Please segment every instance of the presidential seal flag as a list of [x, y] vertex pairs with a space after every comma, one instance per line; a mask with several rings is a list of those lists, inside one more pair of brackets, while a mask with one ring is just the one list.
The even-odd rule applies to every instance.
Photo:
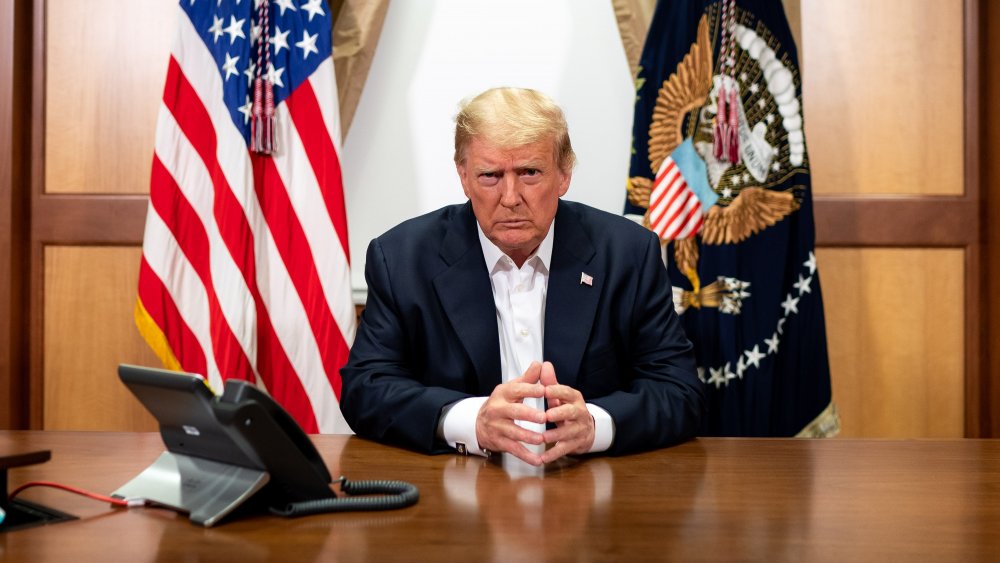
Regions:
[[[817, 266], [809, 165], [804, 136], [797, 53], [780, 0], [659, 1], [640, 61], [633, 129], [633, 148], [625, 213], [636, 217], [660, 236], [674, 288], [674, 305], [695, 348], [700, 377], [706, 385], [710, 408], [703, 434], [739, 436], [832, 436], [839, 430], [839, 420], [832, 400], [822, 300]], [[672, 168], [678, 172], [674, 200], [664, 196], [662, 175]]]
[[350, 432], [339, 410], [340, 370], [355, 332], [355, 313], [351, 298], [346, 215], [338, 156], [340, 127], [331, 45], [331, 20], [325, 0], [180, 0], [178, 29], [168, 65], [165, 89], [159, 111], [135, 317], [139, 330], [167, 367], [203, 375], [211, 387], [220, 393], [224, 379], [237, 378], [257, 383], [283, 405], [307, 432]]

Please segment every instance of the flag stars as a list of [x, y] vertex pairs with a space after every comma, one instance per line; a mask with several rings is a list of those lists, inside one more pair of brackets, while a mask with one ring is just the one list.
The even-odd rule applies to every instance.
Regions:
[[238, 108], [238, 110], [244, 117], [244, 125], [248, 124], [251, 116], [252, 101], [250, 99], [249, 95], [246, 95], [246, 103]]
[[816, 259], [813, 251], [809, 251], [809, 259], [802, 264], [810, 270], [810, 274], [814, 274], [816, 270], [817, 266]]
[[267, 79], [279, 87], [284, 87], [284, 85], [281, 77], [285, 70], [285, 68], [275, 69], [273, 63], [268, 63]]
[[289, 30], [283, 31], [276, 25], [275, 28], [275, 35], [269, 40], [274, 47], [274, 52], [276, 56], [283, 49], [288, 49], [287, 37], [290, 32]]
[[284, 16], [286, 9], [289, 9], [293, 11], [297, 11], [297, 9], [292, 2], [292, 0], [275, 0], [275, 3], [280, 9], [281, 16]]
[[749, 89], [751, 93], [752, 94], [756, 94], [758, 93], [760, 88], [758, 84], [755, 82], [750, 85]]
[[798, 313], [797, 306], [799, 298], [793, 298], [791, 294], [788, 294], [785, 301], [781, 305], [784, 310], [785, 317], [791, 313]]
[[230, 23], [224, 30], [224, 32], [229, 34], [231, 45], [234, 43], [237, 37], [246, 39], [246, 37], [242, 29], [245, 19], [236, 20], [235, 16], [230, 15]]
[[243, 74], [246, 75], [247, 79], [248, 86], [252, 84], [255, 78], [257, 66], [255, 62], [251, 59], [250, 63], [246, 69]]
[[228, 81], [229, 77], [234, 76], [239, 76], [239, 71], [235, 68], [240, 56], [232, 57], [227, 52], [225, 55], [225, 61], [221, 69], [226, 72], [225, 73], [224, 81]]
[[811, 293], [811, 289], [810, 285], [812, 280], [812, 276], [810, 276], [805, 278], [800, 274], [798, 278], [798, 282], [792, 285], [799, 291], [800, 296], [804, 293]]
[[309, 23], [313, 18], [316, 14], [321, 16], [325, 14], [321, 5], [324, 0], [308, 0], [308, 2], [300, 6], [303, 10], [309, 13]]
[[736, 378], [737, 376], [736, 374], [730, 371], [730, 362], [727, 362], [723, 369], [725, 380], [728, 385], [728, 381]]
[[[799, 312], [798, 305], [805, 293], [811, 293], [811, 283], [817, 269], [815, 253], [810, 251], [807, 259], [802, 266], [809, 271], [809, 276], [802, 273], [798, 274], [798, 282], [793, 284], [798, 293], [798, 297], [793, 296], [794, 292], [787, 294], [784, 302], [780, 305], [784, 310], [784, 316], [778, 319], [775, 330], [770, 337], [763, 340], [763, 344], [755, 344], [752, 349], [745, 350], [737, 359], [734, 370], [731, 361], [718, 368], [697, 367], [699, 380], [708, 385], [714, 385], [718, 389], [724, 386], [728, 387], [730, 380], [737, 378], [743, 380], [746, 374], [752, 368], [760, 370], [762, 360], [778, 353], [781, 337], [785, 332], [785, 327], [790, 314]], [[720, 281], [724, 281], [726, 288], [733, 296], [739, 287], [747, 287], [751, 284], [736, 279], [719, 277]], [[747, 298], [750, 293], [740, 290]], [[706, 372], [711, 374], [706, 381]], [[762, 346], [767, 350], [761, 350]]]
[[724, 368], [709, 368], [711, 375], [707, 382], [710, 385], [714, 384], [718, 390], [726, 380], [724, 374]]
[[252, 44], [255, 44], [261, 35], [262, 29], [262, 25], [258, 24], [259, 25], [252, 25], [251, 28], [250, 40]]
[[759, 345], [755, 345], [752, 350], [748, 350], [744, 352], [747, 358], [747, 367], [752, 366], [758, 369], [760, 368], [760, 360], [764, 358], [766, 354], [760, 352]]
[[727, 199], [731, 199], [732, 197], [732, 189], [728, 186], [722, 190], [722, 197]]
[[779, 161], [775, 160], [771, 167], [773, 171], [777, 172], [781, 170], [781, 166]]
[[303, 61], [307, 58], [310, 53], [318, 53], [318, 49], [316, 46], [316, 42], [318, 38], [319, 34], [309, 35], [308, 31], [303, 30], [303, 39], [300, 41], [295, 43], [296, 46], [303, 50]]
[[778, 350], [779, 342], [779, 337], [777, 333], [774, 333], [770, 339], [765, 339], [765, 343], [768, 347], [767, 354], [777, 354]]
[[214, 21], [212, 27], [209, 28], [208, 32], [212, 34], [214, 43], [217, 43], [219, 38], [225, 33], [223, 30], [223, 20], [217, 16], [213, 16]]

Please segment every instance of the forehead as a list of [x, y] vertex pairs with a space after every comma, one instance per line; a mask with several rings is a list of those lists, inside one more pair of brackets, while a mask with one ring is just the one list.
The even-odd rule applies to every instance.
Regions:
[[527, 163], [544, 164], [552, 164], [555, 159], [555, 148], [553, 139], [546, 139], [526, 144], [510, 147], [501, 146], [482, 137], [477, 137], [472, 139], [466, 149], [465, 156], [467, 161], [471, 164], [482, 164], [497, 165], [506, 164], [515, 165]]

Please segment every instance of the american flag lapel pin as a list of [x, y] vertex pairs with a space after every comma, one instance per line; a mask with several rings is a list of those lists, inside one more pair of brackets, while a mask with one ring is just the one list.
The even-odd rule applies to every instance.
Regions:
[[593, 277], [585, 272], [581, 272], [580, 284], [591, 286], [593, 285]]

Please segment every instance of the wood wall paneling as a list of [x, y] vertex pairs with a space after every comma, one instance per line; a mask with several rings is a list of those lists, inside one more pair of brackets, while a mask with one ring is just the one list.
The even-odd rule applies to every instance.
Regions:
[[841, 413], [844, 437], [940, 438], [964, 436], [964, 252], [959, 249], [820, 248], [817, 252], [823, 286], [834, 398]]
[[813, 183], [817, 194], [893, 194], [954, 195], [963, 193], [963, 105], [964, 101], [963, 30], [963, 2], [959, 0], [836, 0], [802, 0], [803, 104]]
[[982, 24], [979, 28], [983, 59], [979, 67], [982, 71], [981, 89], [982, 133], [982, 183], [985, 202], [984, 208], [986, 248], [993, 251], [984, 252], [983, 277], [985, 302], [977, 304], [987, 312], [987, 320], [984, 327], [983, 350], [989, 352], [986, 372], [994, 375], [993, 381], [988, 382], [984, 395], [985, 403], [994, 409], [986, 423], [993, 437], [1000, 437], [1000, 411], [1000, 386], [1000, 309], [1000, 244], [1000, 108], [997, 103], [1000, 98], [1000, 3], [992, 0], [982, 0]]
[[[845, 436], [989, 436], [991, 431], [980, 423], [991, 417], [983, 333], [986, 323], [980, 305], [987, 294], [983, 277], [979, 143], [979, 0], [887, 0], [882, 2], [801, 0], [803, 99], [816, 208], [817, 242], [821, 251], [834, 396], [842, 412]], [[919, 327], [946, 328], [940, 339], [920, 334]], [[907, 288], [893, 293], [882, 285], [894, 285]], [[955, 333], [969, 336], [956, 341]]]
[[62, 0], [35, 2], [35, 93], [33, 182], [31, 240], [31, 317], [32, 427], [57, 429], [153, 430], [153, 420], [117, 380], [116, 367], [119, 363], [160, 364], [139, 336], [133, 320], [140, 249], [146, 206], [156, 122], [177, 15], [177, 2], [140, 2], [105, 0], [81, 3]]
[[17, 275], [13, 268], [13, 251], [12, 212], [14, 194], [12, 188], [14, 182], [12, 150], [13, 92], [11, 79], [14, 67], [13, 50], [8, 48], [13, 39], [14, 17], [13, 3], [0, 4], [0, 414], [0, 428], [13, 428], [12, 407], [17, 404], [12, 359], [14, 347], [11, 340], [14, 333], [13, 327], [12, 308], [14, 302], [12, 283]]
[[27, 336], [28, 310], [26, 306], [28, 261], [27, 249], [29, 233], [28, 213], [29, 189], [28, 165], [31, 91], [25, 85], [30, 84], [31, 40], [31, 6], [27, 0], [10, 0], [0, 4], [0, 428], [25, 428], [28, 424], [28, 373]]
[[47, 0], [46, 5], [46, 30], [45, 163], [46, 193], [148, 193], [148, 188], [156, 120], [166, 74], [170, 45], [176, 29], [177, 3], [168, 1], [72, 0]]
[[118, 379], [116, 368], [119, 363], [159, 366], [159, 361], [139, 335], [133, 320], [133, 312], [141, 249], [137, 247], [104, 247], [50, 246], [45, 249], [44, 373], [44, 430], [156, 430], [155, 422]]

